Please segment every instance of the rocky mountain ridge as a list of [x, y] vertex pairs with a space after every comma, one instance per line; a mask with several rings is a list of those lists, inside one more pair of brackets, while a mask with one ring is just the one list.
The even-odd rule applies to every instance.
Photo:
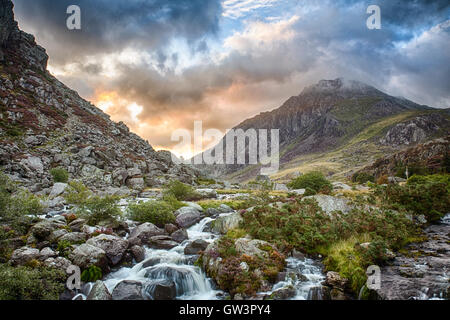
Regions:
[[72, 178], [79, 178], [89, 185], [101, 189], [126, 186], [140, 191], [147, 186], [159, 186], [171, 179], [177, 179], [187, 183], [193, 183], [198, 173], [190, 167], [174, 165], [164, 152], [156, 152], [149, 143], [130, 131], [123, 122], [115, 123], [107, 115], [60, 82], [47, 71], [48, 56], [43, 48], [36, 44], [34, 37], [20, 30], [14, 18], [12, 1], [8, 0], [0, 0], [0, 165], [3, 171], [34, 192], [47, 188], [51, 185], [50, 169], [54, 167], [62, 167], [68, 170]]
[[[375, 133], [370, 132], [363, 138], [381, 150], [385, 147], [392, 149], [402, 148], [417, 143], [448, 134], [450, 125], [449, 117], [444, 111], [417, 104], [408, 100], [391, 96], [369, 85], [356, 81], [339, 78], [334, 80], [322, 80], [312, 86], [305, 88], [300, 95], [291, 97], [280, 107], [269, 112], [262, 113], [239, 124], [233, 129], [280, 129], [280, 165], [287, 165], [294, 161], [300, 156], [311, 154], [325, 154], [342, 147], [363, 133], [369, 127], [378, 123], [385, 126]], [[224, 165], [214, 167], [216, 176], [227, 174], [235, 177], [239, 180], [245, 180], [259, 171], [259, 166], [251, 169], [244, 165]], [[240, 170], [244, 173], [239, 177]], [[248, 152], [248, 143], [245, 150]], [[225, 147], [227, 141], [223, 140]]]

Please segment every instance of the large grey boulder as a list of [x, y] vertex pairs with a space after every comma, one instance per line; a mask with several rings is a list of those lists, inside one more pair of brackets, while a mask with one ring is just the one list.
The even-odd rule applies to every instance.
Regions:
[[321, 195], [308, 196], [303, 199], [312, 199], [316, 200], [318, 204], [322, 209], [324, 211], [328, 214], [329, 214], [335, 211], [340, 211], [345, 214], [349, 212], [353, 209], [353, 206], [351, 205], [349, 200], [342, 198], [335, 197], [327, 195], [323, 195], [319, 194]]
[[133, 229], [128, 239], [129, 243], [133, 245], [144, 245], [149, 244], [150, 240], [151, 237], [161, 235], [165, 235], [166, 233], [164, 229], [159, 228], [153, 224], [148, 222], [140, 225]]
[[172, 300], [176, 298], [176, 286], [173, 280], [160, 280], [147, 286], [146, 291], [147, 294], [154, 300]]
[[164, 249], [168, 250], [173, 248], [179, 245], [179, 243], [175, 241], [170, 237], [165, 235], [158, 235], [160, 236], [155, 236], [150, 238], [149, 245], [151, 248], [158, 249]]
[[143, 190], [145, 187], [145, 182], [143, 178], [139, 177], [135, 178], [131, 178], [127, 180], [127, 186], [135, 190]]
[[[60, 237], [59, 240], [60, 241], [65, 241], [69, 242], [73, 244], [80, 243], [84, 242], [86, 239], [86, 234], [82, 232], [70, 232], [72, 233], [67, 233]], [[53, 236], [53, 233], [52, 234]]]
[[65, 183], [55, 183], [53, 186], [49, 196], [52, 200], [53, 199], [63, 194], [66, 189], [68, 185]]
[[93, 246], [100, 248], [105, 251], [108, 258], [111, 264], [114, 265], [118, 264], [122, 259], [124, 254], [127, 249], [129, 244], [127, 240], [115, 236], [104, 234], [102, 234], [90, 239], [86, 243]]
[[190, 207], [185, 207], [181, 208], [175, 212], [176, 218], [176, 224], [181, 228], [187, 228], [195, 224], [201, 220], [201, 212], [194, 208]]
[[145, 258], [145, 250], [144, 248], [140, 246], [135, 245], [130, 248], [130, 251], [133, 257], [138, 263], [143, 261]]
[[125, 280], [117, 284], [112, 293], [112, 300], [143, 300], [142, 293], [142, 283], [137, 281], [129, 280]]
[[28, 158], [21, 160], [22, 165], [24, 165], [27, 170], [31, 172], [34, 172], [38, 174], [42, 174], [44, 169], [44, 166], [42, 161], [41, 158], [33, 156], [28, 157]]
[[274, 185], [273, 190], [278, 191], [289, 191], [288, 187], [284, 184], [280, 184], [278, 183]]
[[203, 198], [217, 198], [217, 194], [216, 190], [212, 189], [208, 189], [204, 188], [206, 189], [196, 189], [196, 192], [200, 194]]
[[71, 261], [63, 257], [51, 257], [44, 260], [43, 264], [48, 267], [55, 268], [60, 270], [66, 273], [68, 267], [72, 265]]
[[215, 221], [213, 230], [217, 232], [222, 234], [226, 234], [229, 230], [238, 228], [240, 224], [243, 220], [239, 212], [236, 212], [231, 214], [223, 216], [219, 216]]
[[179, 229], [171, 234], [171, 238], [175, 241], [179, 243], [181, 243], [186, 240], [188, 239], [188, 234], [186, 230], [184, 229]]
[[31, 261], [32, 260], [38, 259], [40, 255], [40, 251], [38, 249], [27, 247], [26, 246], [15, 250], [12, 254], [10, 261], [12, 265], [16, 266], [17, 265], [24, 265]]
[[87, 268], [93, 265], [97, 266], [105, 270], [108, 263], [108, 260], [106, 256], [106, 252], [102, 249], [92, 245], [86, 243], [76, 247], [70, 255], [69, 257], [72, 262], [76, 265], [83, 269]]
[[87, 295], [87, 300], [112, 300], [112, 297], [104, 283], [100, 280], [98, 280], [94, 285], [91, 290], [88, 296]]
[[30, 230], [31, 234], [37, 239], [40, 240], [44, 240], [51, 235], [53, 231], [57, 229], [59, 225], [51, 221], [47, 220], [42, 220], [44, 221], [39, 222], [33, 226]]

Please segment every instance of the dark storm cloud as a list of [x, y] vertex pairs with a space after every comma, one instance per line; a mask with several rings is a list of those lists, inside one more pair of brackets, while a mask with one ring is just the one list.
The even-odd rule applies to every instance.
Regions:
[[[213, 34], [218, 30], [218, 21], [221, 11], [220, 1], [215, 0], [96, 0], [15, 0], [15, 14], [22, 27], [34, 33], [37, 37], [39, 42], [47, 48], [53, 63], [63, 63], [80, 59], [86, 55], [101, 53], [113, 52], [129, 46], [150, 50], [164, 46], [172, 37], [181, 37], [194, 45], [206, 35]], [[80, 6], [82, 17], [82, 31], [71, 31], [66, 28], [67, 7], [74, 4]]]

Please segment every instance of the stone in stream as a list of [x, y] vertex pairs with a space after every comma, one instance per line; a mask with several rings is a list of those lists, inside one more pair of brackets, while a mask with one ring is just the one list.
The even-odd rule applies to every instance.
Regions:
[[179, 245], [179, 243], [175, 241], [173, 241], [171, 237], [163, 235], [159, 235], [161, 236], [157, 236], [151, 237], [148, 245], [152, 248], [159, 249], [167, 249], [165, 250], [171, 249]]
[[203, 251], [208, 247], [209, 243], [207, 241], [200, 239], [198, 239], [191, 242], [186, 246], [184, 250], [184, 254], [189, 255], [194, 255], [198, 254], [202, 251]]
[[167, 233], [170, 234], [170, 235], [178, 230], [178, 227], [176, 225], [172, 224], [165, 224], [164, 228]]
[[165, 230], [159, 228], [153, 224], [148, 222], [142, 224], [138, 226], [132, 230], [128, 240], [131, 245], [145, 245], [149, 244], [150, 240], [151, 237], [166, 234]]
[[171, 280], [162, 280], [151, 284], [147, 286], [146, 291], [147, 294], [154, 300], [172, 300], [176, 298], [176, 287], [175, 283]]
[[188, 234], [186, 230], [184, 229], [180, 229], [171, 234], [171, 238], [175, 241], [179, 243], [181, 243], [186, 240], [188, 239]]
[[145, 258], [145, 250], [144, 248], [140, 246], [135, 245], [131, 247], [130, 250], [133, 257], [138, 263], [142, 262]]
[[142, 263], [142, 267], [143, 269], [154, 266], [160, 263], [161, 259], [159, 258], [150, 258], [148, 259]]
[[276, 290], [270, 294], [269, 298], [275, 300], [287, 300], [287, 299], [295, 297], [297, 293], [295, 288], [291, 285], [284, 287]]
[[319, 287], [314, 287], [309, 290], [307, 300], [329, 300], [331, 299], [330, 294], [330, 288], [325, 286], [321, 286]]
[[175, 212], [176, 218], [176, 224], [181, 228], [187, 228], [197, 223], [201, 220], [202, 217], [201, 212], [194, 208], [190, 207], [184, 207], [182, 208], [181, 208]]
[[94, 285], [91, 290], [88, 296], [87, 295], [87, 300], [110, 300], [113, 298], [112, 297], [102, 280], [98, 280]]
[[143, 300], [142, 293], [142, 283], [137, 281], [129, 280], [125, 280], [117, 284], [112, 293], [112, 300]]

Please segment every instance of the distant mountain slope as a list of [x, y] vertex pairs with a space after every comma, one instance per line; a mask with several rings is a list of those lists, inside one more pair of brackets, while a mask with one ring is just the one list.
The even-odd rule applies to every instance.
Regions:
[[14, 19], [12, 2], [8, 0], [0, 0], [0, 168], [18, 181], [22, 182], [35, 192], [52, 184], [49, 170], [53, 167], [60, 166], [66, 168], [73, 178], [80, 178], [90, 185], [100, 188], [126, 185], [139, 190], [147, 186], [160, 185], [169, 179], [175, 178], [192, 184], [197, 174], [191, 167], [174, 165], [167, 154], [156, 152], [150, 144], [131, 132], [123, 122], [117, 123], [110, 120], [109, 116], [82, 98], [51, 75], [46, 69], [48, 57], [44, 49], [36, 44], [33, 36], [20, 31]]
[[[244, 121], [233, 129], [280, 129], [280, 161], [283, 170], [274, 177], [282, 179], [286, 170], [291, 171], [314, 159], [330, 163], [331, 174], [364, 164], [374, 158], [367, 155], [364, 150], [370, 143], [369, 154], [379, 150], [386, 151], [424, 141], [433, 137], [448, 134], [450, 126], [448, 115], [443, 111], [420, 105], [405, 99], [393, 97], [363, 83], [339, 78], [334, 80], [321, 80], [315, 85], [305, 88], [300, 95], [289, 98], [280, 108], [264, 113]], [[235, 180], [249, 180], [259, 172], [259, 166], [232, 165], [214, 166], [214, 175], [227, 175]], [[357, 151], [353, 156], [345, 161], [354, 163], [347, 165], [325, 158], [328, 153], [339, 150], [349, 152]]]

